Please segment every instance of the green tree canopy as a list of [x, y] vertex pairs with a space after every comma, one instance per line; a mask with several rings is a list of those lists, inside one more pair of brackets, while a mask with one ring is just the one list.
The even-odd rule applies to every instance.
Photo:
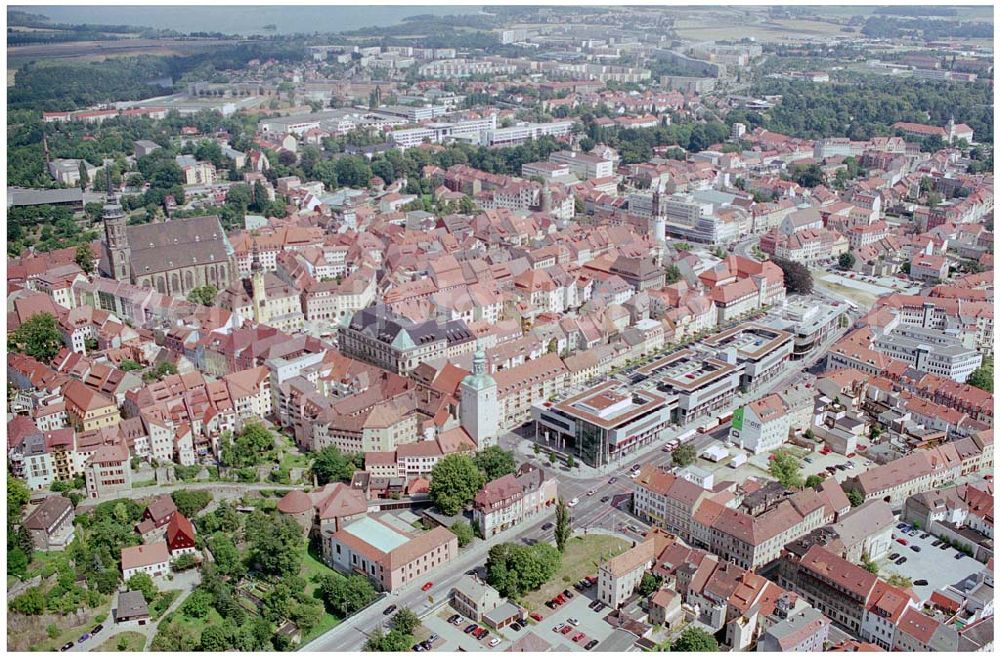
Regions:
[[773, 452], [769, 465], [769, 473], [787, 489], [800, 488], [803, 486], [803, 479], [800, 473], [801, 464], [797, 458], [791, 453], [786, 450], [779, 449]]
[[852, 507], [857, 507], [861, 505], [864, 501], [864, 497], [862, 493], [853, 489], [846, 492], [846, 496], [850, 503]]
[[694, 463], [697, 457], [697, 453], [693, 445], [689, 443], [678, 446], [672, 453], [672, 461], [675, 465], [683, 467]]
[[560, 565], [560, 555], [557, 549], [551, 545], [542, 543], [531, 546], [509, 543], [495, 545], [490, 549], [486, 565], [488, 582], [504, 596], [517, 597], [529, 591], [535, 590], [554, 576]]
[[146, 602], [151, 603], [158, 593], [158, 589], [151, 576], [145, 573], [137, 573], [129, 578], [126, 584], [130, 590], [137, 591], [141, 591]]
[[491, 481], [515, 472], [516, 465], [513, 453], [494, 445], [489, 447], [475, 455], [473, 459], [474, 463], [483, 473], [487, 481]]
[[690, 626], [683, 631], [678, 639], [672, 643], [670, 650], [680, 652], [713, 652], [718, 651], [719, 647], [717, 640], [709, 633], [701, 628]]
[[252, 514], [247, 520], [246, 534], [249, 540], [249, 564], [266, 575], [278, 577], [286, 577], [298, 574], [301, 567], [302, 557], [301, 547], [303, 540], [302, 530], [294, 519], [282, 515], [266, 514], [258, 511]]
[[8, 341], [8, 350], [22, 352], [46, 364], [52, 360], [63, 346], [62, 336], [56, 318], [52, 314], [43, 312], [34, 315], [10, 334]]
[[335, 446], [327, 446], [317, 452], [311, 468], [316, 477], [318, 484], [323, 485], [332, 482], [350, 482], [356, 468], [354, 461], [348, 456], [344, 454]]
[[363, 608], [376, 598], [377, 594], [370, 580], [363, 575], [355, 574], [344, 577], [338, 574], [324, 576], [320, 582], [319, 591], [324, 602], [329, 610], [339, 615], [348, 616]]
[[464, 547], [472, 541], [474, 537], [474, 531], [470, 524], [467, 521], [461, 520], [451, 526], [450, 530], [458, 539], [458, 543], [460, 547]]
[[557, 503], [556, 510], [555, 535], [556, 545], [559, 552], [564, 554], [567, 542], [572, 533], [572, 529], [570, 525], [570, 511], [564, 499], [560, 498]]
[[452, 454], [446, 456], [437, 462], [433, 468], [430, 489], [431, 498], [440, 510], [447, 515], [457, 514], [465, 505], [471, 501], [486, 482], [485, 477], [476, 465], [472, 458], [464, 454]]

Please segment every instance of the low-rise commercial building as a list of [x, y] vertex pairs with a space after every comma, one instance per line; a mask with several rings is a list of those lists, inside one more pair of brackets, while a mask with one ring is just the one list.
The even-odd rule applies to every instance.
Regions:
[[602, 466], [622, 459], [627, 455], [657, 440], [670, 425], [672, 405], [666, 396], [654, 392], [636, 389], [630, 392], [623, 390], [617, 382], [609, 381], [560, 402], [541, 402], [532, 408], [537, 432], [548, 441], [554, 441], [556, 447], [567, 451], [592, 466]]

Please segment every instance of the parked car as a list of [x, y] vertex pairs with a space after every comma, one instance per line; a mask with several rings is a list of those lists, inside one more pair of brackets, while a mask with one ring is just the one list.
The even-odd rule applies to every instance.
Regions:
[[420, 652], [425, 651], [425, 648], [421, 645], [423, 644], [417, 644], [413, 645], [412, 650], [416, 652]]
[[932, 547], [939, 547], [942, 543], [942, 541], [940, 540], [935, 540], [935, 541], [931, 543]]
[[912, 545], [911, 544], [910, 549], [915, 552], [920, 552], [921, 550], [922, 549], [918, 546], [916, 545]]
[[103, 624], [98, 624], [98, 625], [94, 627], [91, 631], [91, 635], [94, 636], [100, 633], [104, 628]]
[[919, 579], [915, 581], [912, 583], [916, 586], [926, 586], [928, 585], [928, 581], [924, 579]]
[[476, 638], [481, 641], [485, 639], [489, 635], [489, 631], [485, 628], [481, 628], [475, 635]]
[[569, 618], [568, 617], [567, 622], [572, 625], [575, 626], [579, 625], [579, 620], [575, 618]]
[[613, 476], [609, 478], [608, 483], [610, 485], [614, 484], [617, 480], [617, 477]]
[[579, 502], [579, 498], [575, 497], [566, 505], [571, 508], [572, 508], [576, 506]]
[[920, 538], [922, 539], [926, 539], [930, 536], [929, 533], [923, 532], [925, 533], [921, 533]]
[[586, 637], [584, 633], [580, 632], [582, 633], [578, 633], [571, 638], [571, 641], [575, 643], [578, 642]]
[[566, 635], [571, 632], [573, 626], [565, 625], [560, 632], [561, 634]]
[[551, 600], [545, 602], [546, 607], [547, 607], [552, 610], [554, 610], [558, 606]]
[[81, 644], [88, 640], [91, 636], [89, 633], [83, 633], [85, 634], [81, 635], [77, 642]]
[[495, 637], [489, 641], [489, 646], [491, 647], [495, 647], [499, 645], [500, 643], [500, 639]]
[[907, 556], [903, 556], [899, 558], [895, 561], [895, 565], [900, 565], [904, 564], [907, 560]]
[[908, 542], [906, 539], [902, 538], [898, 538], [897, 537], [896, 542], [904, 546], [908, 546]]
[[956, 552], [955, 559], [958, 560], [963, 559], [965, 556], [965, 554], [961, 552]]
[[813, 459], [810, 457], [805, 457], [804, 460], [807, 463], [813, 463]]
[[610, 496], [605, 496], [600, 499], [601, 504], [602, 503], [606, 503], [610, 501]]
[[464, 631], [466, 634], [470, 634], [478, 630], [478, 625], [476, 624], [471, 624], [465, 628]]
[[596, 489], [589, 489], [586, 495], [589, 496], [593, 496], [595, 493], [596, 495]]
[[587, 643], [584, 648], [588, 651], [592, 650], [593, 648], [597, 646], [598, 642], [596, 639], [594, 639]]
[[892, 561], [898, 558], [899, 557], [899, 553], [893, 553], [889, 555], [889, 560]]
[[566, 624], [559, 624], [555, 626], [552, 628], [553, 632], [559, 633], [562, 630], [565, 625]]
[[574, 595], [569, 589], [567, 589], [563, 591], [563, 593], [567, 599], [571, 599], [575, 596]]
[[520, 631], [522, 627], [520, 623], [518, 622], [512, 622], [510, 626], [510, 628], [514, 631]]
[[67, 643], [60, 648], [60, 651], [63, 652], [68, 650], [74, 646], [74, 641], [73, 643], [72, 641]]
[[550, 522], [543, 524], [541, 528], [542, 531], [547, 531], [553, 528], [554, 524]]
[[383, 615], [390, 615], [397, 610], [397, 606], [393, 604], [389, 606], [383, 610]]
[[530, 615], [531, 618], [539, 622], [543, 620], [543, 618], [540, 614], [536, 612], [532, 612]]
[[440, 638], [437, 634], [432, 633], [428, 638], [426, 642], [433, 644], [433, 642]]
[[433, 583], [429, 581], [422, 586], [421, 590], [425, 592], [429, 590], [433, 587]]

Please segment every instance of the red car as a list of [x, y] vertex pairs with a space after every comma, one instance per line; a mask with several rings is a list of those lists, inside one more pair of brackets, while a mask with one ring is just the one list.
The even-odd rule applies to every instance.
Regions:
[[543, 620], [543, 618], [539, 613], [535, 612], [534, 612], [530, 614], [530, 617], [536, 621], [540, 621], [539, 622]]
[[901, 538], [897, 538], [896, 541], [902, 545], [906, 546], [907, 544], [908, 546], [908, 541], [905, 539]]
[[564, 626], [560, 632], [561, 634], [566, 635], [573, 630], [572, 626], [571, 626], [567, 624], [567, 625]]
[[585, 638], [585, 634], [581, 632], [582, 633], [578, 633], [572, 637], [571, 641], [574, 642], [578, 642]]
[[421, 589], [426, 592], [432, 588], [433, 584], [432, 582], [428, 582], [423, 585]]

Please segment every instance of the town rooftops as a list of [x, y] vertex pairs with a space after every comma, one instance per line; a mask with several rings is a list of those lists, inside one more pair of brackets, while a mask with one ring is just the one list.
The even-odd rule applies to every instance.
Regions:
[[616, 389], [620, 385], [614, 381], [609, 381], [555, 404], [555, 409], [569, 416], [583, 420], [597, 426], [609, 429], [621, 426], [640, 416], [665, 405], [667, 401], [663, 396], [647, 391], [637, 389], [628, 394]]
[[145, 544], [136, 546], [121, 548], [121, 563], [123, 571], [148, 566], [165, 563], [170, 561], [170, 556], [168, 547], [165, 542], [159, 542], [152, 544]]
[[73, 508], [72, 502], [67, 498], [61, 495], [50, 495], [45, 498], [43, 502], [30, 513], [22, 524], [30, 530], [48, 531]]

